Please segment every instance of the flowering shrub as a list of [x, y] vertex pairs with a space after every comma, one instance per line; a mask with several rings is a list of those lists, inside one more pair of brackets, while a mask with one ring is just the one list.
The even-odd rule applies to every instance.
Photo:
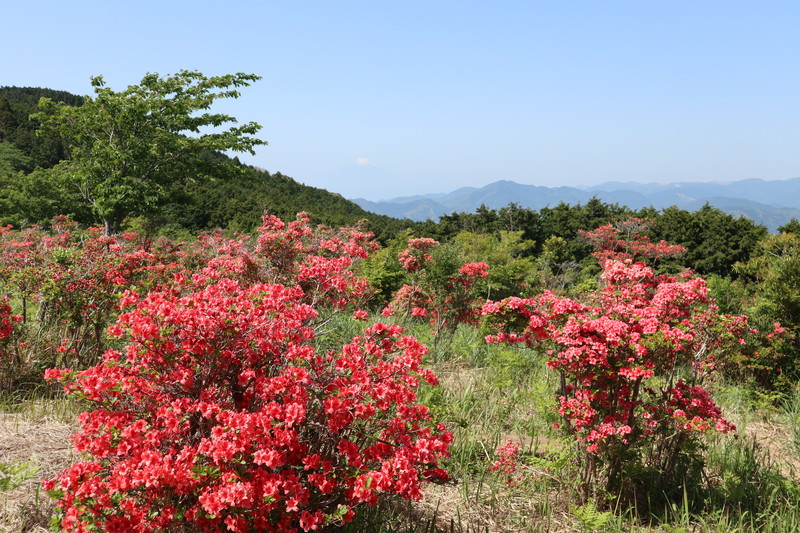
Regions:
[[[35, 227], [17, 231], [6, 227], [0, 234], [0, 279], [6, 292], [20, 308], [22, 325], [19, 330], [20, 349], [16, 350], [18, 375], [24, 375], [32, 367], [53, 363], [53, 354], [62, 352], [61, 363], [84, 367], [97, 362], [104, 349], [105, 328], [116, 319], [118, 299], [124, 289], [134, 284], [147, 284], [158, 277], [153, 266], [161, 262], [154, 254], [145, 250], [136, 233], [107, 237], [97, 227], [81, 231], [65, 217], [56, 217], [51, 233]], [[35, 329], [28, 324], [37, 322]]]
[[408, 247], [397, 256], [406, 273], [409, 282], [401, 287], [395, 294], [384, 314], [391, 315], [397, 311], [409, 316], [429, 319], [437, 342], [444, 336], [450, 338], [458, 324], [462, 322], [476, 323], [480, 315], [478, 300], [474, 290], [474, 284], [477, 279], [488, 277], [488, 265], [484, 262], [472, 262], [464, 264], [460, 261], [454, 249], [429, 238], [413, 238], [408, 240]]
[[514, 485], [522, 479], [523, 475], [518, 472], [524, 465], [520, 465], [518, 461], [520, 442], [509, 439], [503, 444], [497, 446], [496, 451], [498, 458], [489, 468], [488, 471], [493, 472], [497, 472], [505, 478], [506, 485], [510, 487]]
[[54, 218], [50, 233], [37, 226], [17, 231], [9, 227], [0, 228], [0, 282], [7, 295], [20, 304], [23, 322], [35, 321], [38, 332], [30, 332], [26, 349], [19, 353], [20, 362], [29, 367], [58, 364], [79, 369], [98, 363], [106, 346], [106, 329], [117, 319], [119, 299], [126, 289], [134, 288], [141, 292], [162, 289], [172, 281], [174, 273], [190, 277], [198, 272], [212, 280], [224, 276], [248, 285], [256, 283], [294, 283], [303, 288], [306, 301], [315, 306], [319, 323], [346, 307], [355, 309], [370, 296], [368, 284], [353, 272], [353, 267], [377, 246], [368, 234], [349, 228], [335, 229], [310, 227], [308, 218], [301, 214], [298, 220], [286, 224], [275, 217], [266, 216], [258, 239], [240, 235], [229, 237], [218, 231], [200, 236], [192, 243], [150, 242], [134, 233], [106, 236], [101, 228], [80, 229], [65, 217]]
[[287, 223], [275, 216], [265, 215], [253, 246], [246, 235], [228, 239], [218, 234], [203, 236], [198, 244], [187, 252], [192, 261], [187, 264], [213, 278], [223, 276], [238, 280], [244, 284], [263, 283], [293, 285], [302, 288], [305, 302], [314, 306], [322, 321], [332, 314], [346, 308], [356, 309], [370, 297], [370, 289], [366, 280], [354, 273], [354, 266], [379, 246], [372, 239], [373, 235], [353, 228], [334, 229], [322, 226], [314, 228], [305, 213], [299, 213], [297, 220]]
[[20, 357], [20, 348], [25, 348], [25, 343], [18, 343], [16, 334], [17, 325], [23, 318], [19, 315], [14, 315], [7, 299], [3, 298], [0, 301], [0, 385], [3, 390], [10, 389], [15, 379], [19, 374], [21, 364]]
[[406, 272], [413, 273], [418, 271], [431, 262], [432, 258], [430, 250], [437, 248], [441, 243], [431, 238], [411, 238], [408, 242], [408, 248], [398, 255], [398, 259]]
[[[665, 485], [681, 486], [680, 472], [686, 458], [683, 454], [700, 431], [716, 431], [725, 433], [735, 428], [723, 416], [700, 383], [711, 378], [720, 355], [737, 348], [726, 341], [733, 338], [720, 334], [731, 322], [718, 319], [714, 307], [709, 307], [705, 281], [688, 273], [678, 276], [656, 275], [639, 257], [661, 257], [681, 250], [665, 243], [651, 244], [632, 235], [626, 237], [607, 225], [588, 235], [590, 241], [602, 245], [596, 254], [601, 264], [601, 288], [579, 300], [559, 297], [549, 292], [530, 299], [513, 298], [487, 304], [482, 311], [498, 330], [486, 340], [493, 342], [523, 343], [546, 350], [550, 357], [547, 365], [559, 372], [562, 377], [558, 405], [565, 430], [581, 448], [582, 486], [584, 499], [600, 488], [617, 495], [637, 482], [630, 473], [645, 472], [645, 477], [658, 478]], [[690, 372], [687, 378], [679, 378], [679, 372]]]
[[[327, 267], [310, 272], [326, 254], [308, 254], [309, 235], [300, 224], [286, 227], [271, 218], [254, 254], [234, 245], [217, 263], [190, 274], [176, 273], [172, 284], [142, 295], [129, 289], [120, 302], [123, 311], [109, 332], [127, 342], [123, 349], [106, 351], [102, 363], [83, 371], [49, 370], [46, 377], [61, 382], [69, 394], [89, 401], [92, 409], [80, 415], [81, 431], [74, 437], [75, 449], [87, 457], [44, 484], [59, 500], [61, 527], [69, 531], [176, 531], [180, 530], [247, 531], [312, 531], [351, 520], [359, 506], [372, 505], [386, 495], [395, 494], [408, 499], [420, 498], [422, 481], [448, 477], [437, 463], [447, 455], [452, 437], [415, 398], [420, 379], [435, 385], [436, 376], [419, 365], [426, 348], [398, 327], [375, 323], [337, 350], [317, 351], [317, 304], [336, 307], [348, 305], [347, 294], [360, 298], [360, 283], [348, 275]], [[322, 239], [314, 250], [326, 249], [335, 254], [349, 243]], [[282, 276], [286, 283], [252, 281], [265, 275]], [[251, 270], [232, 267], [248, 264], [254, 258]], [[223, 276], [227, 269], [240, 280]]]

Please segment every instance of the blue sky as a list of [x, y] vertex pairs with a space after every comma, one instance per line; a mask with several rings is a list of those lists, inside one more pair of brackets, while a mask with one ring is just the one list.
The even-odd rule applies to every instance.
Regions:
[[[449, 1], [243, 1], [219, 2], [171, 0], [127, 2], [49, 1], [3, 5], [4, 53], [0, 54], [0, 85], [39, 86], [90, 95], [89, 77], [103, 74], [108, 86], [119, 91], [151, 71], [166, 74], [193, 68], [210, 75], [244, 71], [264, 78], [218, 109], [263, 126], [261, 137], [270, 143], [244, 161], [350, 197], [378, 199], [484, 185], [500, 179], [545, 186], [598, 184], [604, 181], [731, 181], [750, 178], [777, 180], [800, 176], [800, 2], [688, 1], [453, 2]], [[359, 172], [358, 162], [381, 172]]]

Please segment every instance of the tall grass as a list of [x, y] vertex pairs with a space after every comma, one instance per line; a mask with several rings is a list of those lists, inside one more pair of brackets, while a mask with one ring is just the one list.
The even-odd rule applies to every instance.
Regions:
[[787, 419], [787, 425], [789, 429], [789, 434], [794, 451], [796, 454], [800, 455], [800, 386], [798, 386], [788, 395], [783, 404], [784, 411]]

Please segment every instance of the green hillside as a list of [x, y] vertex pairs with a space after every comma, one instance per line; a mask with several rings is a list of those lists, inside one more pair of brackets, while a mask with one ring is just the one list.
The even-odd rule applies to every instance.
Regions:
[[[297, 212], [305, 211], [314, 222], [334, 226], [351, 225], [363, 220], [382, 239], [411, 223], [370, 213], [337, 194], [305, 185], [279, 172], [274, 173], [241, 164], [235, 159], [231, 160], [243, 171], [237, 175], [191, 185], [163, 204], [146, 222], [153, 228], [183, 229], [194, 232], [221, 227], [249, 232], [257, 227], [265, 211], [285, 219], [292, 219]], [[83, 105], [83, 97], [57, 90], [38, 88], [0, 87], [0, 222], [17, 225], [32, 224], [46, 225], [53, 216], [67, 213], [83, 224], [97, 223], [77, 191], [67, 189], [49, 169], [68, 158], [68, 148], [56, 138], [36, 136], [37, 123], [28, 117], [38, 111], [38, 100], [44, 97], [73, 106]], [[221, 154], [208, 154], [209, 159], [231, 159]]]

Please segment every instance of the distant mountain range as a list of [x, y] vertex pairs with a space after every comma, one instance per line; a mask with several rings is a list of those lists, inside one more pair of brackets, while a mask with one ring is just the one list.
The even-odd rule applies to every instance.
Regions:
[[407, 218], [418, 221], [437, 218], [455, 212], [473, 212], [482, 205], [496, 210], [513, 202], [520, 206], [537, 210], [562, 203], [582, 204], [594, 197], [606, 203], [614, 203], [634, 209], [649, 207], [660, 209], [674, 206], [691, 211], [697, 210], [707, 203], [734, 216], [744, 216], [764, 225], [772, 232], [793, 218], [800, 220], [800, 178], [779, 181], [752, 179], [728, 183], [706, 182], [682, 182], [665, 184], [609, 182], [590, 187], [549, 187], [519, 184], [512, 181], [501, 180], [479, 188], [465, 187], [446, 194], [431, 194], [395, 198], [387, 201], [373, 202], [360, 198], [352, 200], [364, 210], [397, 218]]

